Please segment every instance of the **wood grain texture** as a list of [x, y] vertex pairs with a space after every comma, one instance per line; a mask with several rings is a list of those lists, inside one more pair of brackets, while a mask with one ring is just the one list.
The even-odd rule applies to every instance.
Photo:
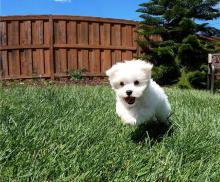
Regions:
[[7, 45], [7, 26], [6, 22], [0, 22], [0, 46], [4, 46]]
[[72, 72], [71, 71], [79, 69], [78, 68], [78, 55], [77, 51], [78, 53], [77, 49], [69, 49], [67, 52], [68, 60], [67, 64], [68, 70], [68, 72]]
[[17, 21], [12, 21], [7, 23], [8, 27], [7, 25], [8, 37], [7, 35], [8, 41], [7, 39], [8, 45], [19, 45], [19, 22]]
[[7, 51], [1, 51], [0, 54], [0, 66], [1, 64], [0, 69], [0, 73], [1, 79], [3, 77], [7, 77], [9, 75], [9, 71], [8, 68], [9, 70], [8, 63]]
[[84, 68], [88, 71], [87, 75], [101, 76], [105, 75], [105, 71], [115, 63], [123, 61], [123, 59], [131, 59], [138, 54], [138, 48], [135, 41], [136, 35], [134, 31], [138, 22], [124, 20], [89, 17], [67, 16], [49, 15], [47, 16], [10, 16], [1, 18], [0, 25], [0, 49], [1, 53], [0, 68], [1, 79], [9, 79], [10, 77], [14, 79], [27, 78], [48, 77], [49, 74], [52, 80], [53, 78], [61, 76], [66, 76], [72, 70]]

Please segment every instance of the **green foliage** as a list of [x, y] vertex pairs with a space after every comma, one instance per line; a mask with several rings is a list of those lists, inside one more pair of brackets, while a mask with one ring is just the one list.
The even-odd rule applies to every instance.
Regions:
[[83, 69], [79, 69], [70, 71], [69, 75], [70, 73], [70, 80], [83, 80], [83, 73], [86, 72], [86, 69], [82, 68]]
[[[141, 13], [140, 17], [143, 18], [137, 31], [143, 39], [137, 41], [140, 46], [145, 53], [146, 54], [142, 58], [155, 64], [156, 67], [164, 66], [160, 68], [156, 69], [155, 73], [159, 73], [157, 77], [155, 74], [155, 78], [162, 78], [163, 72], [169, 73], [167, 68], [162, 72], [163, 67], [175, 65], [177, 63], [179, 68], [184, 68], [186, 72], [192, 72], [200, 69], [200, 66], [207, 63], [207, 54], [210, 53], [215, 52], [214, 44], [201, 39], [199, 35], [205, 35], [214, 36], [219, 30], [209, 27], [207, 23], [199, 24], [195, 23], [195, 19], [209, 20], [220, 17], [220, 11], [215, 6], [220, 0], [203, 1], [199, 0], [160, 0], [150, 0], [149, 2], [140, 4], [140, 8], [136, 11]], [[189, 75], [191, 82], [189, 83], [194, 85], [202, 80], [197, 78], [203, 76], [197, 72]], [[153, 36], [160, 34], [162, 41], [154, 41]], [[168, 81], [168, 82], [173, 83], [176, 77], [168, 77], [173, 80]], [[180, 78], [181, 82], [186, 79]], [[190, 78], [193, 76], [197, 77], [194, 79]], [[171, 68], [169, 74], [172, 74]], [[167, 84], [167, 80], [163, 82]], [[168, 79], [165, 76], [164, 79]]]
[[183, 70], [182, 68], [181, 73], [181, 78], [180, 76], [179, 80], [177, 84], [177, 87], [183, 89], [191, 89], [192, 87], [189, 81], [188, 76], [184, 68]]
[[194, 87], [192, 88], [205, 89], [206, 87], [207, 78], [206, 73], [204, 73], [199, 71], [195, 71], [193, 72], [188, 72], [188, 77], [189, 83]]
[[207, 65], [203, 64], [204, 65], [201, 65], [199, 69], [195, 71], [189, 71], [185, 68], [181, 70], [181, 77], [177, 85], [180, 88], [190, 88], [201, 89], [205, 89], [207, 86]]
[[155, 48], [156, 60], [160, 60], [161, 65], [172, 65], [173, 62], [174, 64], [174, 52], [172, 48], [173, 47], [166, 46], [168, 47], [160, 47], [156, 49]]
[[[145, 136], [141, 141], [133, 140], [137, 127], [123, 125], [115, 112], [114, 92], [108, 86], [68, 86], [28, 87], [24, 85], [4, 88], [0, 90], [0, 181], [74, 181], [78, 182], [89, 181], [132, 181], [147, 181], [151, 182], [160, 181], [176, 182], [199, 181], [211, 181], [216, 182], [220, 181], [220, 162], [219, 158], [220, 128], [219, 122], [220, 94], [211, 95], [207, 92], [191, 90], [166, 89], [172, 108], [173, 115], [171, 116], [173, 131], [171, 136], [165, 135], [160, 143], [153, 139], [151, 133], [145, 131]], [[152, 125], [147, 131], [152, 131]]]
[[177, 82], [180, 75], [180, 72], [178, 66], [168, 65], [162, 65], [154, 67], [153, 66], [152, 76], [155, 81], [161, 85], [166, 85], [173, 84]]

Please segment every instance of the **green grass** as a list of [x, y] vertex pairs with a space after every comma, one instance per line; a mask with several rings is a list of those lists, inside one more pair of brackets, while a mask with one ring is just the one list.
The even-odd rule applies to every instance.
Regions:
[[22, 87], [9, 87], [0, 90], [0, 181], [123, 181], [153, 181], [194, 181], [198, 182], [211, 181], [220, 182], [220, 94], [212, 95], [207, 92], [190, 90], [166, 89], [174, 113], [171, 118], [173, 125], [173, 132], [171, 136], [165, 135], [161, 141], [156, 141], [148, 135], [138, 141], [132, 138], [138, 131], [136, 127], [126, 126], [121, 123], [115, 112], [114, 92], [108, 86], [68, 86], [64, 87], [50, 86], [45, 88], [20, 86]]

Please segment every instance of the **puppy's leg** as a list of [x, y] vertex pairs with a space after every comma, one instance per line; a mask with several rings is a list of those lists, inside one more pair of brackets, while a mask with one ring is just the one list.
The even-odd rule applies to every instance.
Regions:
[[120, 104], [117, 104], [116, 107], [116, 112], [123, 122], [124, 124], [128, 124], [135, 125], [137, 121], [136, 120], [123, 106], [122, 108]]
[[158, 105], [158, 107], [156, 111], [156, 117], [158, 120], [167, 124], [169, 124], [169, 117], [171, 109], [169, 102], [166, 100], [164, 100], [164, 101], [159, 104], [161, 105]]

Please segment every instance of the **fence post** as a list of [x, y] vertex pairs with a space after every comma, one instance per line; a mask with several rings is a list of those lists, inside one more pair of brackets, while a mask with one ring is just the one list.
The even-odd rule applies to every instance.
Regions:
[[54, 72], [55, 71], [54, 68], [55, 70], [54, 65], [54, 30], [53, 21], [53, 17], [52, 14], [49, 18], [50, 36], [50, 72], [51, 76], [50, 74], [52, 80], [53, 80], [55, 79]]

